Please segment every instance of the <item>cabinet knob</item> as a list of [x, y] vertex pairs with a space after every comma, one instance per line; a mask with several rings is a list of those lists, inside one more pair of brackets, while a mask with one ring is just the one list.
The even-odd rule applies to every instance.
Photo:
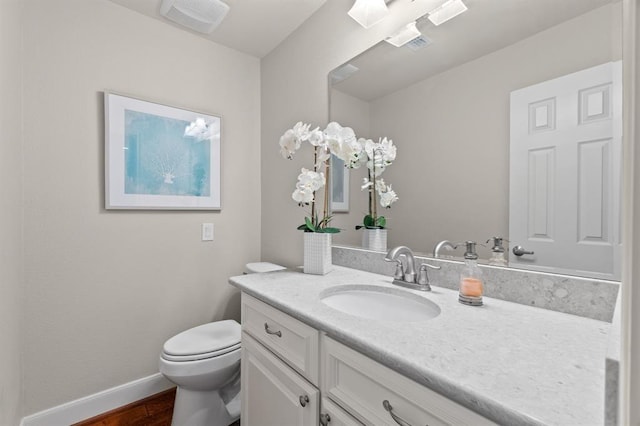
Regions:
[[300, 397], [299, 395], [299, 400], [300, 404], [302, 407], [306, 407], [306, 406], [309, 402], [309, 397], [306, 395], [301, 395]]
[[328, 413], [326, 414], [320, 414], [320, 416], [319, 420], [321, 425], [324, 426], [328, 426], [331, 420], [331, 418], [329, 414]]
[[272, 331], [269, 327], [267, 323], [265, 321], [264, 326], [265, 330], [267, 334], [274, 335], [278, 337], [282, 337], [282, 335], [281, 331]]

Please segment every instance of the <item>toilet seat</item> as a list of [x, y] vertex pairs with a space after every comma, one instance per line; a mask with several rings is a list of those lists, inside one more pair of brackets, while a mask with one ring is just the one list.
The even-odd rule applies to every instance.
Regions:
[[185, 331], [167, 340], [163, 347], [162, 358], [171, 361], [183, 362], [199, 360], [217, 357], [228, 353], [240, 349], [241, 333], [241, 329], [240, 324], [233, 320], [227, 320], [225, 321], [213, 322], [195, 327]]

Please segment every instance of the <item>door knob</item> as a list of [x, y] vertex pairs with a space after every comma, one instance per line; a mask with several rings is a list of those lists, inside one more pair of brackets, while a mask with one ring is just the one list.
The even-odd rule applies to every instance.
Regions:
[[533, 255], [534, 253], [534, 251], [528, 251], [521, 246], [519, 245], [514, 247], [513, 247], [512, 251], [514, 255], [518, 256], [519, 257], [523, 255]]

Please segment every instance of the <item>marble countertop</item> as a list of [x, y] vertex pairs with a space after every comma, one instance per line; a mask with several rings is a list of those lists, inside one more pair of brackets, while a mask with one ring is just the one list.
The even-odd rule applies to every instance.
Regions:
[[373, 285], [394, 290], [401, 288], [391, 284], [391, 277], [335, 266], [334, 270], [324, 276], [309, 275], [289, 270], [262, 274], [251, 274], [230, 278], [230, 283], [245, 292], [326, 333], [330, 336], [462, 405], [500, 424], [509, 425], [602, 425], [604, 421], [605, 358], [610, 323], [484, 297], [483, 307], [470, 307], [458, 303], [456, 291], [433, 286], [432, 293], [402, 289], [435, 302], [441, 309], [440, 315], [426, 322], [385, 322], [359, 318], [333, 309], [321, 302], [320, 295], [339, 285]]

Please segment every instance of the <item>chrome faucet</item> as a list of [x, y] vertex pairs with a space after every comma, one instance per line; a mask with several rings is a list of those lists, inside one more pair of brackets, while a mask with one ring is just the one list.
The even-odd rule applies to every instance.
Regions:
[[451, 243], [449, 240], [443, 240], [436, 244], [433, 251], [434, 258], [439, 258], [440, 256], [440, 251], [443, 249], [450, 250], [448, 251], [455, 250], [458, 246], [458, 244]]
[[[408, 282], [415, 283], [416, 274], [415, 267], [415, 259], [411, 250], [405, 246], [398, 246], [388, 251], [384, 261], [393, 261], [398, 262], [399, 269], [397, 267], [395, 278]], [[406, 259], [406, 266], [403, 270], [402, 262], [398, 257], [404, 255]], [[399, 271], [403, 272], [399, 277]]]
[[[397, 262], [393, 283], [394, 284], [418, 290], [427, 291], [431, 290], [427, 273], [427, 268], [440, 269], [440, 267], [422, 263], [420, 267], [420, 272], [419, 277], [416, 272], [414, 255], [408, 247], [404, 246], [398, 246], [388, 251], [385, 257], [385, 261], [393, 262]], [[404, 257], [406, 265], [402, 262], [402, 257]]]

